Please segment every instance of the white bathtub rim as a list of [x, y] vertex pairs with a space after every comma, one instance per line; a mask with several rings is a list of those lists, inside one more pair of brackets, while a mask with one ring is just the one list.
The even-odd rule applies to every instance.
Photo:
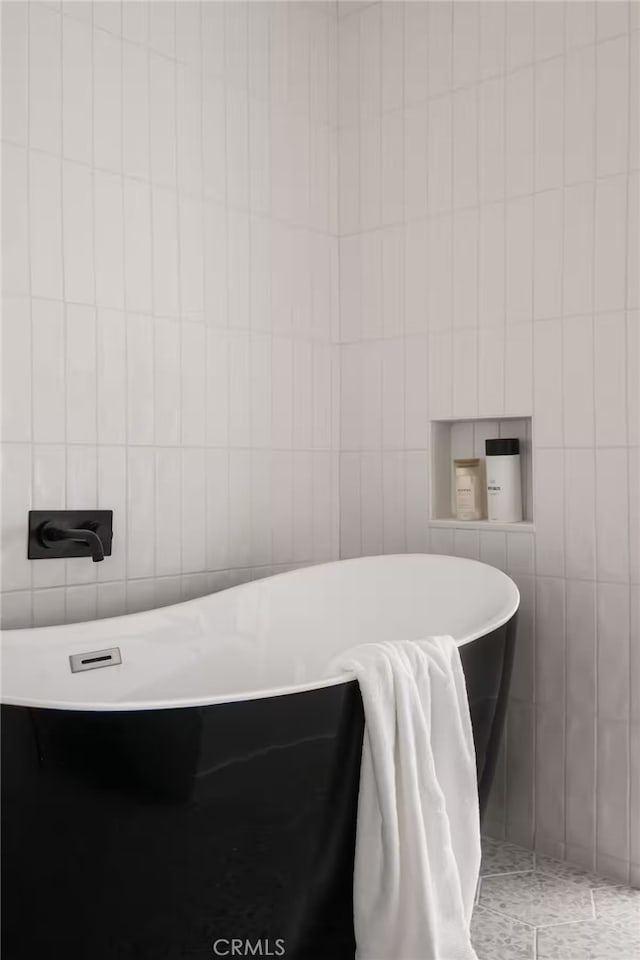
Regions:
[[[158, 698], [147, 701], [133, 699], [77, 701], [5, 695], [0, 687], [0, 702], [8, 705], [34, 708], [94, 712], [120, 712], [150, 710], [180, 709], [272, 698], [334, 687], [356, 680], [353, 672], [343, 672], [325, 678], [235, 692], [183, 698]], [[489, 566], [473, 559], [433, 554], [390, 554], [383, 557], [376, 555], [312, 564], [275, 574], [265, 578], [236, 585], [217, 592], [166, 606], [112, 617], [60, 625], [0, 631], [0, 674], [2, 670], [3, 648], [30, 633], [38, 634], [47, 631], [79, 631], [83, 628], [104, 629], [110, 624], [121, 624], [125, 621], [133, 627], [138, 623], [169, 615], [171, 610], [182, 611], [197, 607], [208, 598], [255, 589], [260, 583], [307, 574], [312, 569], [359, 564], [368, 560], [387, 560], [416, 558], [438, 560], [479, 567]], [[500, 613], [463, 636], [454, 638], [459, 648], [497, 630], [513, 618], [519, 607], [520, 593], [512, 578], [497, 568], [490, 568], [502, 581], [510, 597]], [[108, 671], [118, 671], [122, 666], [111, 666]]]

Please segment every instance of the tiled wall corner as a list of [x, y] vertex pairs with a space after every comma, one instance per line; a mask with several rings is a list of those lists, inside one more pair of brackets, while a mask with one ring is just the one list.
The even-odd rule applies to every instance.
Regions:
[[[489, 815], [490, 827], [508, 839], [597, 866], [625, 880], [639, 873], [635, 823], [640, 822], [636, 707], [630, 722], [628, 705], [640, 702], [638, 588], [638, 443], [640, 360], [638, 341], [640, 38], [637, 4], [617, 0], [599, 3], [396, 3], [346, 7], [339, 21], [340, 91], [339, 130], [342, 383], [341, 504], [343, 556], [382, 547], [381, 526], [396, 543], [389, 522], [423, 531], [422, 549], [473, 556], [506, 567], [521, 590], [519, 641], [502, 765]], [[387, 436], [407, 456], [428, 455], [429, 419], [533, 416], [534, 534], [507, 534], [504, 546], [472, 532], [428, 527], [428, 485], [406, 500], [403, 485], [375, 483]]]

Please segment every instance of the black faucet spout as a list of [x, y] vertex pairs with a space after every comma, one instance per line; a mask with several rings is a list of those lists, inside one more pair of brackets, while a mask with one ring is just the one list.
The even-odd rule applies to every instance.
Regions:
[[105, 556], [102, 540], [95, 530], [90, 528], [71, 528], [51, 521], [43, 524], [40, 533], [40, 539], [45, 546], [49, 546], [54, 542], [63, 540], [84, 543], [90, 548], [93, 562], [103, 561]]

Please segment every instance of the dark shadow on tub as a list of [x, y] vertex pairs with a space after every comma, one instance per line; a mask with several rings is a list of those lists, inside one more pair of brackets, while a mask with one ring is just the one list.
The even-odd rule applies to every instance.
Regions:
[[[287, 960], [352, 960], [354, 953], [352, 881], [361, 748], [364, 719], [358, 685], [352, 683], [288, 696], [198, 708], [114, 713], [2, 707], [2, 959], [11, 960], [62, 957], [72, 960], [211, 960], [216, 938], [268, 939], [273, 954], [276, 940], [284, 938]], [[462, 649], [477, 750], [481, 805], [485, 805], [497, 755], [512, 661], [515, 620]]]

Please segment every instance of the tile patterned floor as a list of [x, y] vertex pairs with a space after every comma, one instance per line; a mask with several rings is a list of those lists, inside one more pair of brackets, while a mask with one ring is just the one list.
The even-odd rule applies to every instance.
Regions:
[[484, 839], [481, 877], [472, 926], [472, 938], [479, 960], [640, 960], [640, 890], [632, 890], [550, 858], [541, 856], [507, 843]]

